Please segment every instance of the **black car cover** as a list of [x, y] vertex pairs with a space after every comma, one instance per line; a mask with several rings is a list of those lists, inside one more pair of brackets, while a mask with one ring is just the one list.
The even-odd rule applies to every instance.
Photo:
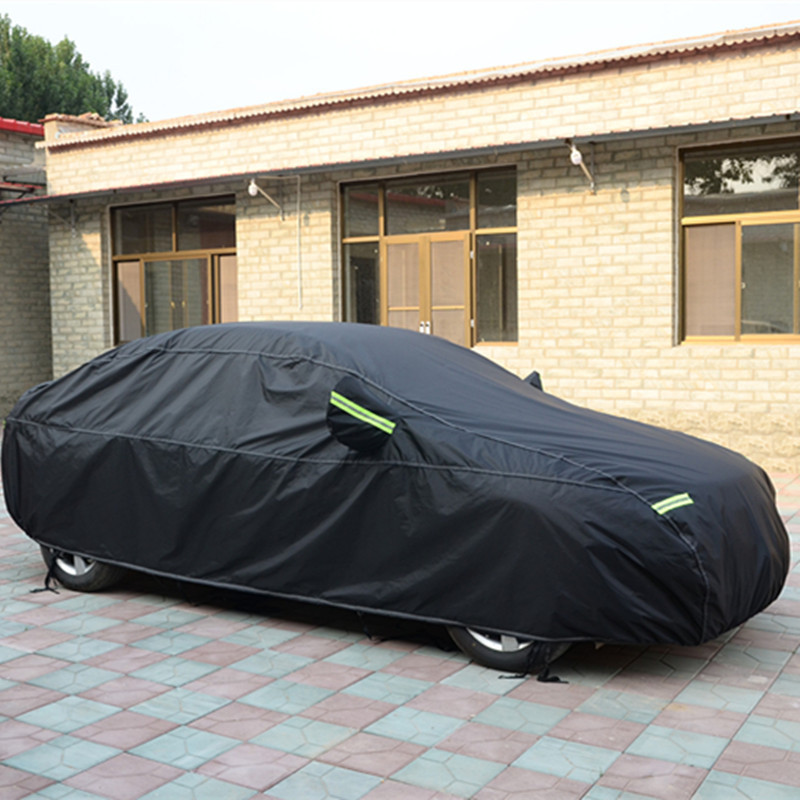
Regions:
[[539, 380], [525, 382], [482, 356], [432, 336], [383, 327], [338, 323], [275, 323], [201, 326], [138, 340], [101, 355], [68, 375], [26, 392], [6, 420], [1, 464], [7, 504], [13, 518], [38, 544], [149, 572], [344, 607], [541, 639], [696, 644], [710, 639], [756, 614], [778, 596], [788, 571], [790, 546], [765, 472], [735, 452], [691, 437], [576, 407], [542, 391]]

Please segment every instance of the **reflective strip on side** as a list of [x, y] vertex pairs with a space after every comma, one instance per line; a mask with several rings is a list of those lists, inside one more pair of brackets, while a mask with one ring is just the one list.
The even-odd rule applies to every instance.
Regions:
[[395, 423], [368, 410], [336, 392], [332, 390], [330, 398], [330, 403], [341, 410], [359, 420], [375, 427], [387, 434], [391, 435], [396, 427]]
[[688, 493], [682, 493], [670, 497], [656, 503], [651, 506], [654, 511], [660, 515], [663, 515], [669, 512], [686, 506], [693, 505], [694, 501]]

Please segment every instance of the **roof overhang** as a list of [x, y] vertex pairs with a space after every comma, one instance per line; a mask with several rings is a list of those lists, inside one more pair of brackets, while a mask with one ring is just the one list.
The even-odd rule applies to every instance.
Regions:
[[[411, 153], [361, 161], [337, 162], [269, 169], [256, 169], [244, 172], [146, 184], [128, 185], [71, 193], [31, 196], [12, 200], [0, 201], [0, 213], [15, 205], [47, 203], [61, 203], [83, 200], [119, 198], [122, 202], [128, 202], [127, 195], [157, 191], [161, 192], [201, 186], [219, 186], [225, 184], [248, 183], [252, 179], [280, 179], [331, 172], [372, 169], [390, 166], [423, 164], [450, 159], [476, 158], [541, 150], [561, 146], [568, 140], [550, 138], [454, 150], [419, 153]], [[727, 130], [789, 122], [800, 122], [800, 110], [792, 113], [763, 117], [739, 119], [637, 130], [608, 132], [570, 138], [576, 144], [600, 143], [617, 141]]]
[[41, 139], [44, 135], [44, 129], [42, 124], [0, 117], [0, 131], [5, 131], [34, 136]]
[[392, 83], [346, 91], [319, 94], [295, 99], [153, 122], [111, 126], [104, 122], [102, 130], [64, 133], [59, 139], [36, 145], [54, 151], [111, 144], [126, 140], [169, 136], [223, 126], [258, 123], [265, 120], [292, 115], [327, 112], [334, 109], [393, 102], [399, 99], [419, 97], [477, 89], [489, 85], [515, 84], [542, 78], [620, 68], [624, 65], [661, 62], [712, 53], [744, 51], [752, 48], [783, 45], [800, 39], [800, 20], [748, 29], [718, 33], [677, 40], [625, 47], [585, 54]]

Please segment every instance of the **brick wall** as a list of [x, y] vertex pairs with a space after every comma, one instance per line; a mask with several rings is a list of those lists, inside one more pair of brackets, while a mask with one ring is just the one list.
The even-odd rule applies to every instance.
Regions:
[[[18, 398], [26, 389], [51, 377], [49, 282], [48, 276], [47, 212], [43, 206], [28, 206], [5, 210], [0, 217], [0, 321], [0, 419], [4, 418]], [[34, 153], [35, 137], [0, 131], [0, 173], [7, 167], [16, 167], [44, 161], [43, 154]], [[0, 199], [12, 199], [16, 193], [0, 193]]]
[[[177, 127], [153, 138], [110, 140], [109, 144], [77, 149], [50, 149], [48, 159], [48, 179], [51, 192], [79, 191], [261, 170], [274, 170], [318, 164], [355, 162], [408, 154], [431, 153], [520, 142], [594, 136], [615, 131], [634, 130], [795, 113], [800, 76], [800, 44], [794, 41], [743, 51], [689, 54], [683, 57], [643, 63], [633, 62], [585, 72], [541, 76], [516, 85], [464, 88], [443, 95], [416, 97], [286, 115], [257, 123], [219, 126], [183, 132]], [[64, 133], [57, 144], [75, 141], [80, 134]], [[121, 129], [111, 128], [112, 137]]]
[[48, 280], [47, 213], [42, 206], [8, 210], [0, 218], [0, 285], [2, 289], [2, 303], [0, 314], [0, 419], [4, 418], [18, 398], [26, 389], [51, 377], [49, 284]]
[[74, 211], [68, 206], [54, 206], [50, 227], [50, 276], [54, 373], [58, 376], [72, 369], [110, 346], [110, 268], [105, 257], [108, 232], [104, 208], [98, 205], [75, 204]]

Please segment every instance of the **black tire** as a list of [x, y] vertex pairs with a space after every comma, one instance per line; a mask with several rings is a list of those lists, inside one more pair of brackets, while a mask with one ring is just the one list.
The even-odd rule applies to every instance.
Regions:
[[475, 630], [462, 627], [448, 626], [448, 632], [459, 649], [480, 665], [497, 670], [522, 674], [538, 674], [570, 648], [570, 642], [553, 642], [517, 639], [513, 637], [502, 637], [498, 634]]
[[45, 546], [41, 546], [42, 557], [50, 575], [56, 579], [64, 588], [75, 591], [88, 592], [98, 591], [111, 587], [120, 580], [124, 572], [122, 568], [110, 565], [90, 559], [51, 549]]

